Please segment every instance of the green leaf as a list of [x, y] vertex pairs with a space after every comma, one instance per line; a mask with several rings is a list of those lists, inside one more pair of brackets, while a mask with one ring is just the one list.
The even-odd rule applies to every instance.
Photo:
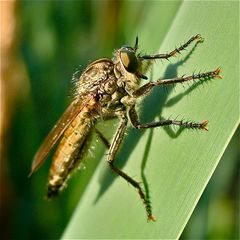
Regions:
[[[195, 48], [191, 47], [180, 56], [168, 62], [157, 63], [154, 68], [152, 76], [153, 80], [160, 78], [168, 78], [187, 74], [191, 75], [195, 71], [213, 70], [221, 66], [223, 79], [214, 79], [201, 84], [182, 85], [167, 89], [157, 88], [142, 102], [140, 111], [143, 121], [159, 120], [159, 117], [167, 118], [171, 116], [199, 121], [209, 119], [209, 132], [203, 131], [185, 130], [178, 134], [178, 128], [160, 128], [142, 131], [130, 129], [127, 135], [117, 159], [117, 165], [134, 178], [145, 183], [152, 204], [153, 212], [157, 219], [155, 223], [147, 223], [145, 209], [136, 191], [120, 177], [116, 177], [110, 170], [106, 163], [106, 157], [104, 156], [93, 176], [64, 234], [62, 239], [79, 238], [149, 238], [174, 239], [179, 238], [201, 195], [216, 167], [239, 122], [239, 91], [239, 76], [239, 61], [238, 2], [232, 2], [186, 1], [181, 6], [164, 39], [159, 52], [168, 52], [194, 35], [200, 33], [205, 39], [204, 43], [200, 44]], [[140, 48], [147, 50], [157, 33], [161, 27], [158, 14], [149, 14], [138, 35], [144, 35], [145, 39]], [[148, 29], [148, 21], [153, 25]]]

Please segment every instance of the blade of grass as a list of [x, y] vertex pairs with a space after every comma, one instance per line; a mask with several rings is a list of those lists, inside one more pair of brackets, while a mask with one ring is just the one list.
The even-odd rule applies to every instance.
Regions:
[[[199, 121], [209, 119], [209, 132], [195, 131], [183, 131], [177, 138], [167, 129], [157, 129], [140, 133], [134, 130], [130, 130], [118, 158], [118, 163], [126, 162], [123, 170], [140, 181], [140, 174], [146, 177], [154, 214], [157, 218], [157, 223], [147, 223], [143, 206], [135, 191], [120, 178], [116, 178], [109, 170], [104, 158], [96, 171], [62, 238], [162, 238], [175, 239], [179, 237], [221, 157], [239, 122], [238, 101], [238, 75], [239, 69], [238, 46], [238, 2], [184, 2], [181, 7], [161, 47], [160, 52], [170, 51], [177, 44], [182, 42], [197, 33], [201, 33], [205, 38], [205, 42], [197, 47], [188, 59], [184, 59], [185, 54], [177, 59], [173, 63], [162, 65], [163, 77], [171, 77], [184, 74], [191, 74], [195, 70], [212, 70], [219, 66], [223, 69], [222, 74], [223, 80], [215, 79], [206, 84], [199, 85], [196, 89], [187, 87], [177, 86], [173, 92], [170, 88], [167, 93], [158, 88], [151, 96], [145, 100], [141, 110], [144, 120], [158, 119], [160, 115], [166, 118], [171, 115], [175, 117], [180, 113], [180, 117]], [[153, 73], [153, 79], [160, 77], [158, 64]], [[143, 48], [147, 49], [147, 44], [151, 44], [151, 36]], [[159, 27], [159, 23], [156, 16], [156, 32]], [[147, 28], [142, 30], [142, 34], [147, 32]]]

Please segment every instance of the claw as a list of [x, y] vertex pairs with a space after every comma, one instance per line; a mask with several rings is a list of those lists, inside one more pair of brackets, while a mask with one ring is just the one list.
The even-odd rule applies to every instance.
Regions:
[[217, 68], [214, 72], [216, 78], [222, 79], [222, 76], [220, 75], [219, 74], [221, 70], [221, 68]]
[[204, 39], [199, 33], [196, 37], [197, 42], [200, 43], [204, 42]]
[[207, 128], [208, 120], [206, 120], [202, 122], [200, 126], [201, 129], [208, 131], [208, 126]]
[[155, 216], [151, 215], [147, 217], [149, 218], [147, 219], [149, 223], [150, 220], [151, 221], [155, 222], [156, 220]]

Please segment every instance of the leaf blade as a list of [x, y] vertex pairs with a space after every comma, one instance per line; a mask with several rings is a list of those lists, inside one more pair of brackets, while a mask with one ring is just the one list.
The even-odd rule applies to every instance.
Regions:
[[[146, 131], [140, 135], [134, 130], [130, 130], [129, 135], [125, 142], [129, 143], [135, 137], [139, 138], [131, 148], [125, 152], [124, 143], [118, 162], [125, 156], [130, 157], [122, 169], [139, 180], [142, 170], [145, 174], [150, 187], [150, 195], [153, 206], [153, 210], [158, 220], [153, 224], [147, 224], [144, 209], [135, 191], [121, 180], [112, 176], [103, 160], [93, 177], [86, 192], [82, 198], [70, 223], [64, 234], [63, 238], [163, 238], [178, 238], [185, 226], [196, 204], [219, 161], [239, 122], [239, 116], [237, 107], [238, 97], [238, 81], [238, 55], [237, 46], [238, 32], [235, 24], [229, 25], [237, 20], [236, 6], [223, 2], [217, 3], [184, 2], [181, 7], [161, 47], [161, 52], [172, 49], [176, 43], [176, 37], [182, 41], [194, 34], [201, 33], [206, 39], [203, 45], [198, 47], [191, 58], [187, 60], [186, 64], [180, 65], [176, 63], [163, 67], [164, 76], [180, 75], [184, 73], [191, 74], [194, 68], [212, 70], [220, 63], [223, 69], [223, 80], [212, 80], [207, 87], [203, 86], [199, 92], [196, 88], [186, 96], [180, 86], [176, 90], [164, 95], [164, 91], [154, 91], [153, 96], [144, 101], [142, 115], [147, 110], [150, 117], [144, 115], [144, 121], [153, 118], [158, 119], [158, 113], [167, 118], [173, 113], [178, 114], [198, 120], [208, 119], [210, 123], [210, 129], [208, 133], [203, 132], [183, 131], [178, 138], [171, 138], [164, 129], [155, 129], [153, 133]], [[170, 100], [182, 92], [184, 97], [177, 101], [172, 105], [166, 105]], [[148, 158], [145, 168], [141, 170], [143, 159], [146, 151]], [[99, 196], [102, 185], [109, 181], [111, 182], [111, 187], [106, 187]], [[153, 74], [153, 79], [159, 78], [159, 70], [157, 65]], [[144, 148], [149, 140], [151, 142], [149, 152]], [[159, 106], [150, 113], [149, 106], [157, 106], [159, 102]], [[227, 42], [229, 35], [233, 36], [231, 42]], [[231, 52], [231, 61], [225, 57]], [[196, 15], [202, 21], [196, 22]], [[229, 19], [229, 12], [233, 13]]]

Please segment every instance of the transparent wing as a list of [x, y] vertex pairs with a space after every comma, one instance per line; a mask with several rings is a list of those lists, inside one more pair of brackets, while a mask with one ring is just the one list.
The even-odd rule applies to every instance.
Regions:
[[62, 135], [66, 129], [81, 111], [81, 110], [84, 106], [85, 105], [78, 100], [80, 99], [75, 99], [67, 108], [61, 117], [52, 129], [36, 153], [32, 163], [31, 170], [31, 171], [29, 175], [30, 177], [32, 173], [36, 172], [46, 159], [50, 151]]
[[[66, 129], [81, 111], [83, 107], [87, 104], [87, 101], [81, 102], [77, 97], [68, 107], [63, 114], [59, 120], [50, 132], [40, 147], [35, 156], [32, 163], [31, 171], [29, 176], [33, 173], [38, 170], [40, 166], [44, 163], [50, 151], [57, 142], [62, 135]], [[108, 79], [110, 74], [108, 73], [113, 66], [112, 60], [106, 58], [102, 58], [91, 63], [80, 76], [79, 79], [75, 79], [76, 91], [75, 96], [82, 96], [82, 98], [87, 95], [91, 92], [95, 92], [99, 87], [99, 83]]]

